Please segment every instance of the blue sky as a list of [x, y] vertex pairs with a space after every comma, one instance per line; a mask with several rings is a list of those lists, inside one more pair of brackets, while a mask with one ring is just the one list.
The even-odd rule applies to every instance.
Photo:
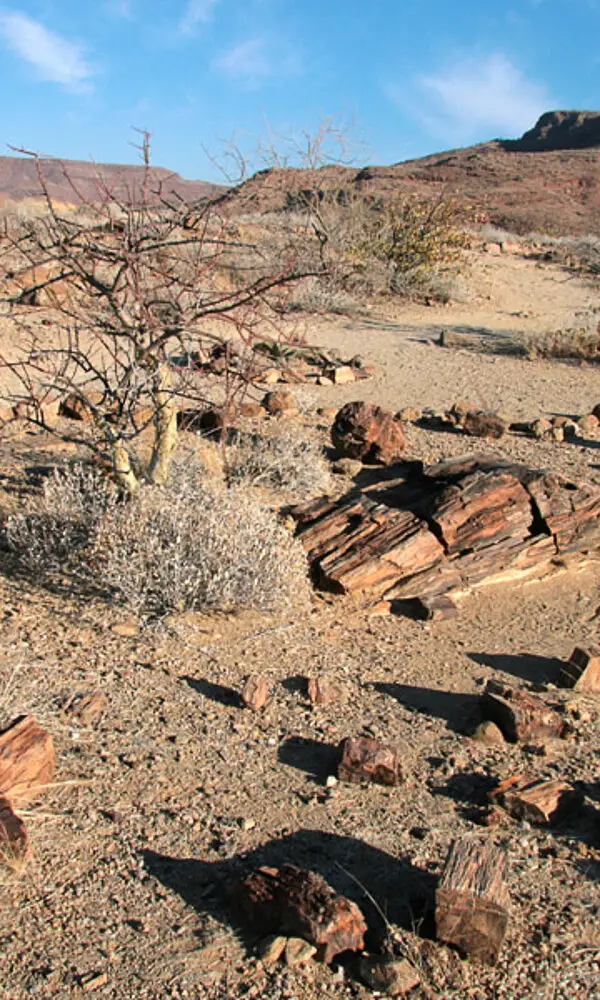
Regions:
[[106, 162], [135, 162], [132, 126], [153, 132], [153, 161], [191, 178], [217, 177], [206, 148], [219, 157], [220, 140], [234, 140], [247, 150], [269, 135], [291, 135], [314, 131], [325, 116], [348, 121], [360, 163], [389, 163], [499, 136], [518, 136], [545, 110], [556, 108], [600, 109], [600, 0], [270, 0], [19, 0], [13, 5], [0, 5], [0, 153], [8, 143], [67, 158], [91, 158]]

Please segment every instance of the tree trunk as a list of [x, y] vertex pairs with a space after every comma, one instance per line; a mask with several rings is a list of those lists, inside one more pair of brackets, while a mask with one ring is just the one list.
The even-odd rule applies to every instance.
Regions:
[[148, 480], [155, 485], [165, 485], [169, 479], [173, 456], [176, 448], [178, 427], [177, 414], [177, 408], [174, 402], [171, 373], [166, 365], [160, 365], [156, 378], [156, 389], [153, 400], [156, 409], [155, 424], [155, 438], [153, 450], [148, 469]]
[[114, 444], [112, 451], [112, 470], [117, 484], [124, 494], [131, 496], [135, 495], [139, 486], [139, 482], [131, 464], [131, 459], [128, 450], [122, 442], [118, 442]]

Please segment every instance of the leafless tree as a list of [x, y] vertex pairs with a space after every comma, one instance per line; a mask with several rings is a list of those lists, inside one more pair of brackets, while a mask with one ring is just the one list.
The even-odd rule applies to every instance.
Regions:
[[[120, 488], [133, 495], [143, 480], [157, 485], [167, 481], [177, 440], [178, 414], [182, 409], [201, 409], [216, 400], [227, 415], [257, 376], [257, 341], [276, 344], [289, 337], [282, 319], [282, 302], [303, 279], [323, 273], [326, 266], [318, 248], [318, 234], [309, 215], [289, 226], [244, 223], [228, 198], [207, 198], [191, 206], [159, 180], [151, 165], [149, 133], [141, 133], [142, 173], [136, 188], [112, 189], [96, 169], [97, 198], [84, 197], [64, 165], [63, 170], [78, 210], [57, 204], [50, 191], [44, 157], [20, 149], [35, 160], [39, 183], [46, 202], [46, 214], [28, 224], [5, 225], [2, 242], [5, 265], [11, 276], [10, 308], [18, 332], [17, 343], [0, 358], [7, 388], [3, 397], [29, 423], [89, 449], [110, 466]], [[88, 421], [63, 429], [48, 413], [68, 395]], [[135, 443], [146, 428], [153, 432], [149, 459], [142, 464]], [[45, 311], [30, 307], [43, 300]]]

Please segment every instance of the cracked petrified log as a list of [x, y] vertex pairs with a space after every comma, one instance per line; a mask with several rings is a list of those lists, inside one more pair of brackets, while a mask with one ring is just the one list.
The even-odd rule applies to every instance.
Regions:
[[568, 782], [559, 779], [543, 780], [521, 774], [511, 776], [500, 783], [490, 794], [490, 799], [493, 804], [498, 803], [514, 818], [538, 825], [549, 825], [560, 821], [567, 815], [576, 811], [583, 802], [583, 794]]
[[561, 738], [565, 731], [565, 722], [560, 714], [538, 697], [520, 688], [503, 684], [491, 679], [487, 684], [482, 699], [482, 712], [485, 718], [494, 722], [500, 729], [508, 742], [528, 743]]
[[371, 782], [382, 785], [393, 786], [399, 784], [403, 779], [401, 767], [396, 748], [369, 737], [347, 737], [341, 744], [341, 757], [338, 767], [338, 776], [340, 780], [352, 783]]
[[290, 865], [279, 868], [262, 867], [248, 876], [236, 889], [235, 898], [248, 919], [264, 934], [274, 933], [305, 939], [317, 949], [316, 958], [329, 964], [336, 955], [346, 951], [361, 951], [364, 946], [364, 935], [368, 927], [361, 911], [355, 903], [337, 894], [321, 875]]
[[462, 953], [490, 964], [495, 963], [506, 934], [509, 918], [509, 895], [505, 882], [506, 852], [489, 842], [482, 842], [470, 837], [465, 837], [453, 842], [448, 853], [443, 874], [436, 892], [436, 931], [438, 939], [459, 949]]
[[600, 649], [593, 647], [586, 648], [576, 647], [572, 653], [568, 662], [562, 666], [560, 678], [563, 686], [575, 689], [576, 691], [591, 692], [600, 692]]
[[398, 479], [380, 481], [365, 491], [352, 491], [337, 501], [324, 497], [293, 509], [299, 536], [309, 557], [316, 583], [324, 588], [344, 593], [366, 593], [388, 598], [427, 598], [446, 594], [457, 597], [483, 584], [533, 576], [542, 577], [559, 567], [600, 557], [600, 486], [572, 482], [560, 476], [480, 454], [461, 456], [429, 466], [414, 462], [398, 466]]
[[55, 757], [52, 736], [41, 728], [33, 717], [20, 717], [0, 734], [0, 796], [8, 800], [12, 805], [25, 803], [37, 797], [52, 782], [55, 772]]

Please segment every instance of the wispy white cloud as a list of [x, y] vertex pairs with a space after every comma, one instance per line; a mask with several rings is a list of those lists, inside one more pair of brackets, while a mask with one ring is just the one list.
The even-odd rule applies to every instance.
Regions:
[[85, 57], [83, 48], [80, 44], [69, 41], [39, 22], [19, 12], [0, 11], [0, 36], [12, 51], [33, 67], [41, 80], [61, 84], [73, 89], [82, 90], [89, 90], [91, 86], [89, 81], [94, 74], [94, 69]]
[[258, 87], [270, 78], [297, 75], [301, 72], [301, 61], [298, 53], [281, 43], [261, 36], [238, 43], [215, 60], [213, 65], [220, 72], [231, 79], [249, 87]]
[[555, 104], [545, 85], [528, 77], [503, 53], [495, 53], [480, 59], [462, 60], [438, 74], [421, 76], [407, 90], [396, 85], [386, 87], [388, 95], [406, 112], [419, 119], [426, 130], [440, 138], [458, 143], [470, 141], [482, 135], [493, 137], [510, 137], [521, 133], [532, 125], [543, 112]]
[[210, 21], [213, 15], [215, 9], [220, 0], [188, 0], [178, 25], [179, 32], [184, 35], [191, 35], [202, 25]]

